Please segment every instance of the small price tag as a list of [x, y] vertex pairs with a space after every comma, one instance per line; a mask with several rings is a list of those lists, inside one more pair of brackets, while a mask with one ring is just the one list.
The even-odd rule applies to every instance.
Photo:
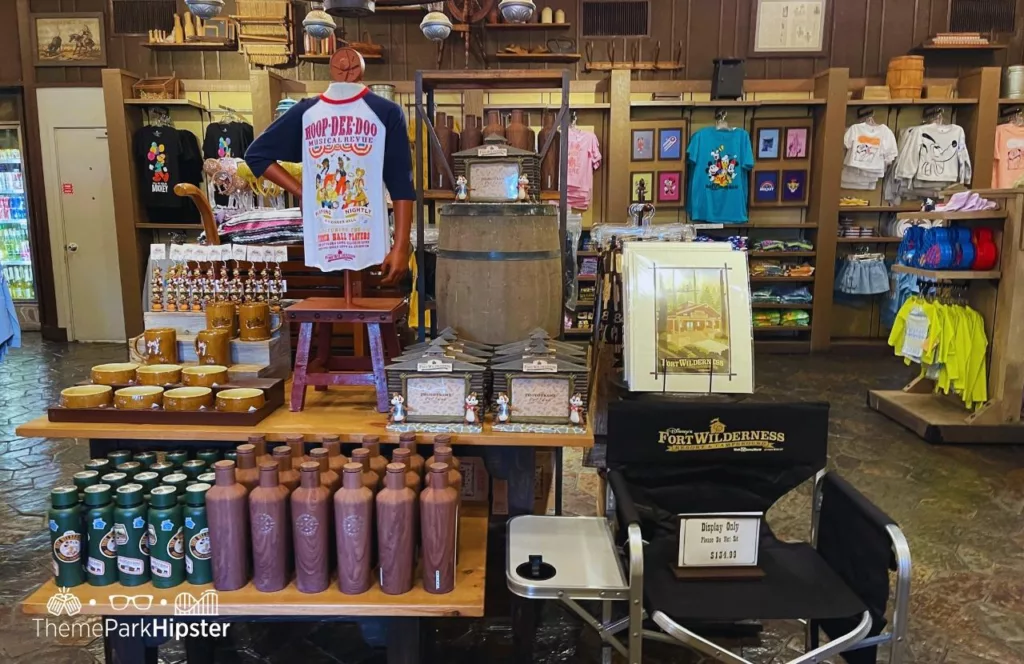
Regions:
[[170, 258], [175, 261], [183, 261], [185, 258], [185, 246], [178, 244], [172, 244], [170, 247]]
[[247, 254], [247, 247], [244, 245], [233, 244], [231, 251], [231, 258], [236, 261], [245, 261]]
[[713, 513], [709, 514], [680, 514], [678, 566], [683, 567], [719, 567], [756, 566], [758, 558], [759, 529], [763, 513]]
[[208, 262], [212, 260], [211, 255], [211, 251], [212, 247], [205, 245], [196, 245], [195, 252], [195, 256], [197, 261], [202, 262]]
[[224, 245], [219, 245], [219, 261], [225, 262], [231, 260], [232, 256], [233, 249], [233, 245], [229, 244]]
[[287, 281], [285, 280], [281, 280], [280, 285], [280, 291], [283, 293], [287, 291]]
[[250, 262], [256, 263], [259, 262], [265, 262], [265, 251], [263, 246], [249, 246], [247, 249], [246, 259]]
[[167, 258], [167, 248], [165, 244], [159, 242], [159, 244], [150, 244], [150, 260], [162, 260]]

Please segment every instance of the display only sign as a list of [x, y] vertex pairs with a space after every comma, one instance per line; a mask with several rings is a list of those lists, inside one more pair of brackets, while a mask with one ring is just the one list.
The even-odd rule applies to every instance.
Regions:
[[759, 530], [763, 514], [758, 512], [733, 513], [680, 514], [678, 566], [679, 568], [702, 567], [743, 567], [756, 566], [758, 558]]

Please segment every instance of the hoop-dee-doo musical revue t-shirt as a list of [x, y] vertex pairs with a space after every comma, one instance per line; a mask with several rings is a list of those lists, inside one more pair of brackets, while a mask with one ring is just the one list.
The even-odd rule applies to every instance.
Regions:
[[[324, 95], [298, 102], [254, 141], [245, 154], [245, 160], [255, 175], [259, 178], [274, 161], [302, 162], [303, 218], [305, 264], [323, 271], [360, 270], [381, 263], [391, 246], [385, 192], [385, 186], [393, 200], [414, 200], [410, 149], [404, 115], [399, 106], [372, 93], [363, 85], [333, 84]], [[351, 93], [345, 98], [337, 96], [339, 91]]]

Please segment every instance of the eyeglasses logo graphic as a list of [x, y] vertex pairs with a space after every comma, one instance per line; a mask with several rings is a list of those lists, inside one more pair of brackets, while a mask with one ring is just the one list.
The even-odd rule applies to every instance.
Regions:
[[174, 614], [177, 616], [219, 616], [219, 599], [215, 590], [207, 590], [197, 597], [186, 591], [177, 595], [174, 604]]
[[81, 602], [74, 594], [70, 593], [66, 587], [61, 587], [47, 602], [46, 607], [48, 612], [54, 617], [58, 617], [63, 614], [68, 617], [72, 617], [77, 615], [81, 612], [82, 608]]
[[108, 598], [111, 608], [115, 611], [125, 611], [130, 605], [139, 611], [147, 611], [151, 608], [153, 601], [153, 595], [138, 595], [134, 596], [122, 595], [109, 595]]

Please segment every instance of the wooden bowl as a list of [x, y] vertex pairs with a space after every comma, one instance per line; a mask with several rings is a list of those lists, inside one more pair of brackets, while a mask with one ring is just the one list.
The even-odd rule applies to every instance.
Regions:
[[248, 412], [258, 409], [264, 405], [265, 399], [263, 391], [255, 388], [234, 388], [219, 392], [216, 396], [216, 410], [227, 412]]
[[124, 410], [134, 409], [143, 410], [158, 407], [161, 403], [164, 391], [162, 387], [150, 385], [140, 385], [119, 389], [114, 394], [114, 404], [116, 408]]
[[186, 386], [207, 387], [211, 387], [221, 384], [225, 384], [229, 382], [228, 372], [227, 367], [220, 365], [201, 365], [182, 368], [182, 381]]
[[112, 363], [94, 366], [91, 370], [91, 378], [92, 382], [98, 385], [124, 385], [133, 383], [136, 379], [136, 371], [140, 366], [135, 363]]
[[146, 385], [150, 386], [159, 385], [178, 384], [181, 380], [182, 366], [173, 364], [153, 364], [139, 367], [136, 372], [137, 378], [140, 385]]
[[165, 391], [163, 397], [163, 408], [167, 411], [198, 411], [213, 405], [213, 391], [208, 387], [181, 387]]
[[112, 399], [112, 388], [107, 385], [82, 385], [66, 388], [61, 391], [60, 406], [67, 408], [92, 408], [110, 406]]

